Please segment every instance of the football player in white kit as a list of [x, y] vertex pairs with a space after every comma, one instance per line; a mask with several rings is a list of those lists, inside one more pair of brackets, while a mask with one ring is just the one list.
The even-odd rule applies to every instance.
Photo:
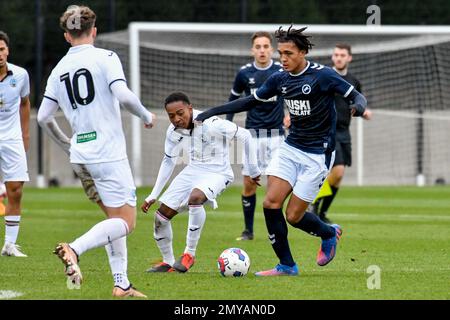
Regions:
[[[196, 250], [206, 216], [203, 204], [208, 202], [214, 209], [217, 207], [216, 198], [233, 181], [234, 177], [229, 158], [229, 141], [235, 137], [243, 143], [245, 150], [244, 165], [249, 169], [249, 175], [255, 184], [259, 184], [260, 171], [257, 160], [256, 146], [252, 142], [251, 132], [229, 121], [214, 117], [207, 120], [201, 125], [194, 125], [193, 120], [201, 112], [193, 109], [188, 97], [184, 93], [176, 92], [168, 96], [165, 101], [165, 107], [171, 123], [166, 133], [165, 152], [154, 188], [140, 208], [146, 213], [155, 202], [172, 174], [180, 152], [184, 144], [189, 156], [189, 164], [177, 175], [163, 195], [158, 199], [161, 204], [154, 217], [154, 237], [163, 257], [163, 261], [146, 271], [151, 272], [170, 272], [174, 271], [185, 272], [189, 270], [195, 262]], [[171, 219], [188, 207], [189, 215], [185, 252], [176, 262], [173, 253]]]
[[0, 171], [1, 181], [5, 182], [8, 201], [5, 210], [5, 239], [1, 254], [3, 256], [26, 257], [26, 255], [20, 251], [20, 247], [16, 243], [19, 231], [19, 225], [21, 217], [21, 201], [24, 182], [29, 180], [26, 156], [26, 152], [29, 147], [29, 127], [30, 107], [29, 92], [30, 94], [29, 77], [27, 71], [20, 67], [7, 62], [9, 51], [9, 39], [6, 33], [0, 31]]
[[65, 30], [64, 36], [72, 47], [53, 70], [48, 80], [44, 98], [38, 114], [38, 122], [44, 127], [54, 120], [54, 114], [59, 106], [70, 123], [73, 133], [70, 143], [70, 163], [84, 165], [94, 181], [108, 218], [92, 227], [89, 231], [70, 243], [59, 243], [54, 251], [64, 264], [69, 284], [79, 287], [82, 277], [78, 263], [80, 255], [91, 249], [106, 246], [110, 265], [114, 280], [113, 296], [120, 297], [132, 296], [137, 297], [146, 296], [133, 288], [127, 277], [127, 257], [126, 236], [135, 228], [136, 214], [136, 190], [127, 157], [125, 139], [122, 127], [119, 103], [130, 112], [142, 119], [146, 128], [152, 128], [153, 115], [144, 107], [136, 96], [128, 89], [120, 60], [114, 52], [93, 47], [97, 31], [95, 27], [96, 14], [87, 6], [70, 6], [60, 18], [61, 27]]

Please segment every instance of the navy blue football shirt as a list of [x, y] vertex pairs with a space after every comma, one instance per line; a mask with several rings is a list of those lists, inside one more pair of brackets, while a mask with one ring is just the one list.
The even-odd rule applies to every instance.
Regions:
[[335, 146], [336, 120], [335, 97], [335, 92], [345, 97], [349, 96], [354, 87], [343, 79], [337, 72], [330, 68], [313, 62], [307, 61], [307, 66], [298, 74], [292, 74], [283, 70], [278, 71], [268, 78], [266, 82], [254, 93], [254, 97], [258, 100], [263, 101], [277, 95], [282, 97], [291, 117], [291, 125], [286, 142], [290, 145], [301, 150], [312, 153], [320, 154], [334, 150]]
[[[247, 112], [245, 128], [250, 129], [280, 129], [280, 132], [284, 133], [283, 126], [284, 111], [283, 108], [283, 101], [276, 95], [268, 98], [266, 102], [262, 102]], [[248, 96], [256, 92], [257, 90], [271, 75], [280, 70], [281, 64], [272, 60], [271, 64], [265, 68], [259, 68], [253, 63], [249, 63], [243, 66], [237, 74], [231, 92], [230, 101], [239, 98], [242, 93]], [[227, 120], [232, 120], [232, 116], [227, 116]]]

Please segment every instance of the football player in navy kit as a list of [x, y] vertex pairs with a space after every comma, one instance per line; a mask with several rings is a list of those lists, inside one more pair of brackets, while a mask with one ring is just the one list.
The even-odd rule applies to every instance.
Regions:
[[[284, 131], [283, 124], [284, 114], [283, 101], [276, 96], [274, 96], [266, 102], [261, 102], [254, 108], [248, 111], [245, 122], [245, 128], [251, 131], [253, 138], [253, 142], [257, 147], [258, 159], [258, 163], [263, 175], [270, 160], [276, 152], [284, 140]], [[237, 99], [243, 94], [246, 96], [252, 95], [264, 82], [269, 76], [281, 69], [281, 64], [272, 60], [273, 51], [272, 38], [270, 32], [260, 31], [252, 35], [252, 46], [251, 50], [254, 61], [241, 67], [235, 78], [229, 99], [230, 102]], [[256, 201], [256, 192], [257, 186], [249, 175], [248, 169], [244, 165], [242, 171], [244, 186], [242, 193], [242, 205], [244, 216], [245, 228], [241, 235], [235, 240], [252, 240], [254, 236], [253, 230]], [[232, 121], [235, 114], [227, 114], [227, 120]]]
[[[312, 206], [312, 211], [318, 215], [323, 222], [331, 223], [327, 216], [327, 212], [339, 188], [344, 175], [346, 166], [351, 166], [352, 162], [350, 126], [351, 118], [351, 110], [349, 107], [349, 101], [345, 99], [340, 95], [336, 93], [335, 100], [335, 104], [337, 113], [335, 159], [333, 166], [327, 178], [327, 182], [330, 186], [331, 194], [322, 197], [317, 199]], [[352, 59], [351, 45], [344, 43], [337, 43], [334, 49], [332, 57], [333, 69], [343, 77], [348, 82], [354, 86], [357, 91], [361, 92], [361, 83], [348, 71], [348, 67]], [[370, 120], [372, 116], [372, 111], [367, 108], [362, 116], [365, 120]]]
[[[334, 97], [336, 92], [352, 101], [351, 107], [355, 116], [360, 116], [364, 113], [367, 102], [364, 96], [332, 69], [307, 60], [306, 55], [312, 47], [311, 39], [302, 32], [307, 28], [295, 29], [291, 26], [288, 30], [278, 29], [275, 34], [278, 44], [278, 50], [283, 69], [271, 75], [254, 94], [208, 110], [197, 116], [196, 121], [202, 121], [213, 115], [248, 111], [261, 101], [265, 101], [276, 95], [282, 96], [290, 114], [291, 121], [290, 132], [284, 143], [280, 146], [278, 154], [272, 158], [266, 172], [268, 176], [268, 185], [263, 205], [265, 218], [271, 244], [280, 261], [273, 269], [257, 272], [257, 276], [297, 275], [299, 271], [290, 250], [287, 236], [288, 232], [286, 220], [294, 227], [321, 238], [322, 242], [317, 257], [317, 265], [326, 266], [335, 256], [338, 241], [342, 233], [340, 225], [329, 225], [321, 221], [315, 214], [306, 211], [309, 203], [313, 201], [333, 164], [334, 157], [336, 122], [336, 112], [334, 104]], [[289, 197], [285, 220], [282, 210], [284, 201]]]

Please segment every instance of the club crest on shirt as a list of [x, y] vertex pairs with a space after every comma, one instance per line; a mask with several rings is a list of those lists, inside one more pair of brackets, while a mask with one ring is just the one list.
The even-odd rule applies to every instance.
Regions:
[[17, 80], [14, 78], [13, 77], [10, 81], [10, 86], [14, 88], [14, 86], [15, 88], [17, 84]]
[[306, 95], [310, 93], [311, 91], [311, 86], [308, 84], [304, 84], [302, 87], [302, 93]]

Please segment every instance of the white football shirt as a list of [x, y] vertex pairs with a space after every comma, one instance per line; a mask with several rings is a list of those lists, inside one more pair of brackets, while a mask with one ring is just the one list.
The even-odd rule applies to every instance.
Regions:
[[[202, 125], [195, 125], [193, 129], [177, 129], [171, 124], [166, 132], [165, 149], [166, 156], [171, 157], [178, 157], [181, 147], [188, 153], [189, 159], [189, 166], [199, 170], [200, 172], [205, 171], [218, 173], [233, 177], [233, 172], [230, 164], [229, 153], [229, 143], [236, 135], [239, 129], [246, 130], [242, 128], [239, 128], [236, 124], [217, 117], [212, 117], [205, 120]], [[193, 110], [194, 120], [201, 111]]]
[[29, 77], [27, 71], [20, 67], [10, 63], [7, 63], [7, 74], [5, 78], [0, 80], [0, 141], [15, 140], [22, 140], [22, 132], [20, 118], [20, 106], [21, 98], [24, 98], [28, 96], [30, 92]]
[[126, 159], [126, 144], [122, 126], [119, 102], [112, 93], [110, 89], [111, 84], [117, 81], [126, 81], [121, 62], [116, 53], [89, 45], [80, 45], [70, 48], [68, 52], [53, 70], [48, 80], [44, 97], [52, 100], [58, 103], [71, 125], [73, 133], [71, 138], [70, 159], [71, 163], [84, 163], [88, 164], [115, 161]]

